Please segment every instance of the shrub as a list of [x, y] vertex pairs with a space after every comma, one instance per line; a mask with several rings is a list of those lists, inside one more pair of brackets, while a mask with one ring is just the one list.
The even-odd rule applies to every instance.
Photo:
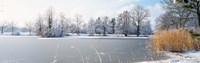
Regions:
[[165, 30], [156, 32], [153, 36], [152, 38], [152, 42], [151, 42], [153, 46], [154, 46], [157, 51], [166, 51], [177, 52], [181, 52], [189, 50], [194, 50], [195, 46], [193, 45], [196, 44], [193, 40], [191, 34], [187, 31], [183, 29], [175, 29], [173, 30], [167, 31]]

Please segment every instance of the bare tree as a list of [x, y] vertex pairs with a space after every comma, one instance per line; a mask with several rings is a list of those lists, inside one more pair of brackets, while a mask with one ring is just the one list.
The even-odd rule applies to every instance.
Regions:
[[134, 19], [135, 24], [137, 27], [137, 36], [139, 36], [140, 32], [140, 28], [142, 21], [143, 21], [147, 20], [150, 14], [149, 13], [148, 9], [145, 9], [141, 6], [137, 5], [137, 6], [132, 8], [131, 10], [131, 14], [133, 21]]
[[29, 22], [25, 22], [25, 26], [26, 26], [29, 32], [29, 35], [32, 35], [33, 25], [33, 24], [30, 20]]
[[75, 16], [76, 26], [76, 31], [77, 35], [80, 35], [80, 25], [84, 22], [82, 20], [82, 16], [81, 15], [77, 15]]

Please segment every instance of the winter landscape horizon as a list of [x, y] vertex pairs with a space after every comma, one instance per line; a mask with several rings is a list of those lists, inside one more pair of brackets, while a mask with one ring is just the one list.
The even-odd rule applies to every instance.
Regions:
[[0, 63], [200, 63], [200, 1], [198, 0], [0, 0]]

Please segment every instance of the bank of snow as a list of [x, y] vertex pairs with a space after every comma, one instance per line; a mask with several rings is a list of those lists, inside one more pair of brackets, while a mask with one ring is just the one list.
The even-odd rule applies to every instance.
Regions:
[[170, 58], [165, 60], [153, 61], [139, 62], [137, 63], [200, 63], [200, 51], [193, 51], [193, 52], [179, 53], [165, 52], [166, 55], [170, 57]]

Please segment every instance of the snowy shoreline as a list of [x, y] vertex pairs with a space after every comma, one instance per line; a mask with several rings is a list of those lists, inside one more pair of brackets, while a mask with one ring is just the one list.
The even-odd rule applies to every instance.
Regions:
[[107, 36], [103, 36], [99, 35], [90, 36], [87, 34], [83, 34], [79, 36], [71, 34], [70, 36], [58, 37], [43, 38], [38, 36], [25, 34], [19, 35], [15, 35], [3, 34], [5, 35], [0, 35], [0, 37], [33, 37], [34, 38], [35, 37], [41, 39], [150, 39], [148, 38], [152, 36], [144, 37], [146, 36], [141, 36], [137, 37], [136, 35], [130, 35], [126, 37], [122, 35], [116, 34], [117, 35], [113, 34], [108, 34]]
[[164, 52], [165, 55], [169, 57], [169, 59], [163, 60], [154, 61], [150, 61], [138, 62], [139, 63], [200, 63], [200, 51], [189, 51], [191, 52], [180, 53], [166, 52]]

